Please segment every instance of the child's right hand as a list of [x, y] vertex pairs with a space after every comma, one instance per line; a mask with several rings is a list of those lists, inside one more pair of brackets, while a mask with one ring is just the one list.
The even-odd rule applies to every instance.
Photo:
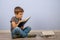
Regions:
[[18, 27], [19, 23], [24, 22], [24, 20], [19, 20], [18, 24], [17, 25]]

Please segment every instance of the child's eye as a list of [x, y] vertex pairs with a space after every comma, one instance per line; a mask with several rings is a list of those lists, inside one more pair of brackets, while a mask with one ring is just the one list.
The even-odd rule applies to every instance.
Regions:
[[21, 13], [20, 15], [22, 15]]

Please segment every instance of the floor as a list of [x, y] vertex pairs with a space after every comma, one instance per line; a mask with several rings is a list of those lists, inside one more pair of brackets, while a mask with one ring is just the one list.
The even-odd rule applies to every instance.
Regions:
[[0, 40], [60, 40], [60, 32], [55, 32], [55, 36], [51, 37], [41, 37], [40, 34], [42, 32], [33, 32], [30, 34], [36, 34], [37, 36], [33, 38], [22, 38], [12, 39], [10, 33], [0, 33]]

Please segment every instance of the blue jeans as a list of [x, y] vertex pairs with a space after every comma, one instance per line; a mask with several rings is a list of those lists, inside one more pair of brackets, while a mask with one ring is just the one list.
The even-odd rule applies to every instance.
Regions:
[[23, 37], [23, 38], [28, 36], [28, 34], [31, 30], [31, 27], [26, 27], [22, 30], [21, 28], [17, 27], [13, 29], [11, 33], [12, 34], [12, 38], [16, 36]]

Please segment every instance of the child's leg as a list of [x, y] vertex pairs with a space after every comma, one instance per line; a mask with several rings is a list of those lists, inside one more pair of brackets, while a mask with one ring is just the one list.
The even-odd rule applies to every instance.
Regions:
[[27, 34], [28, 37], [28, 33], [31, 31], [31, 27], [27, 27], [29, 26], [25, 27], [23, 31]]
[[16, 28], [12, 30], [12, 38], [16, 36], [17, 36], [17, 34], [21, 36], [22, 37], [26, 37], [27, 34], [22, 30], [20, 29], [22, 28], [17, 27]]

